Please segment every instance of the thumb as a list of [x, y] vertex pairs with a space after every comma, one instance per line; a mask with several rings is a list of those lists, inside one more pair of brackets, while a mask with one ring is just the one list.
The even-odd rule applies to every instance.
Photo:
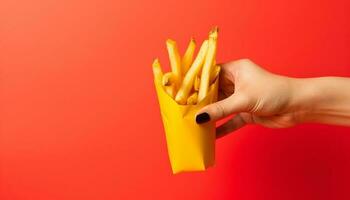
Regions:
[[199, 111], [196, 116], [196, 120], [197, 124], [200, 124], [205, 123], [209, 121], [216, 121], [227, 116], [231, 114], [245, 111], [247, 107], [248, 103], [248, 102], [242, 95], [238, 95], [234, 94], [227, 98], [212, 104], [206, 106]]

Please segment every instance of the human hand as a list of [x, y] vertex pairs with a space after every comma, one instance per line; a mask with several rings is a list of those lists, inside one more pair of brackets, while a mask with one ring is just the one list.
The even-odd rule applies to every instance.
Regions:
[[298, 114], [301, 110], [293, 101], [293, 96], [294, 90], [293, 79], [273, 74], [261, 68], [248, 59], [243, 59], [231, 62], [222, 65], [219, 81], [219, 101], [207, 106], [200, 110], [196, 118], [197, 123], [204, 123], [211, 120], [215, 121], [225, 117], [231, 114], [237, 114], [224, 124], [217, 128], [217, 137], [220, 137], [245, 125], [253, 123], [262, 125], [266, 127], [275, 128], [279, 128], [290, 127], [298, 123]]

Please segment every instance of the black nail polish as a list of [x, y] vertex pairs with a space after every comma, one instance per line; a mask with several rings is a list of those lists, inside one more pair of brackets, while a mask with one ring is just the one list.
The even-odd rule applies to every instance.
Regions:
[[208, 113], [204, 112], [205, 113], [202, 113], [196, 116], [196, 122], [197, 124], [201, 124], [209, 121], [210, 119], [210, 117]]

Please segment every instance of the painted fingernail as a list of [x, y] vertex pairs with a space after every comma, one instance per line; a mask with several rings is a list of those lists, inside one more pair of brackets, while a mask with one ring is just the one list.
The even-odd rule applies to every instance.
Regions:
[[205, 113], [202, 113], [196, 116], [196, 122], [197, 124], [201, 124], [209, 121], [210, 119], [210, 117], [208, 113], [204, 112]]

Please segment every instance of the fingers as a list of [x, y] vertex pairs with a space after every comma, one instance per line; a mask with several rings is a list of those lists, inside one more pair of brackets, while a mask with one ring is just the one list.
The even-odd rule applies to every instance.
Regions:
[[[235, 91], [235, 85], [236, 85], [235, 81], [237, 78], [237, 74], [238, 68], [245, 64], [243, 63], [247, 63], [250, 62], [245, 60], [247, 59], [240, 59], [242, 60], [238, 60], [220, 64], [221, 68], [219, 78], [219, 100], [220, 100], [227, 97], [232, 95]], [[221, 92], [224, 95], [220, 95]]]
[[227, 116], [231, 114], [240, 112], [244, 111], [247, 107], [247, 102], [243, 96], [234, 94], [230, 96], [230, 97], [204, 107], [200, 110], [196, 116], [196, 121], [199, 125], [200, 124], [210, 121], [216, 121]]
[[223, 124], [221, 126], [217, 127], [216, 132], [216, 138], [220, 138], [228, 134], [229, 133], [234, 131], [246, 125], [247, 124], [242, 117], [241, 114], [238, 114]]
[[[209, 105], [200, 110], [197, 114], [196, 118], [196, 122], [200, 124], [210, 121], [216, 121], [229, 115], [235, 113], [243, 112], [248, 110], [249, 104], [252, 104], [252, 100], [247, 99], [245, 95], [238, 95], [243, 93], [239, 92], [239, 88], [239, 83], [235, 83], [238, 75], [242, 73], [241, 69], [246, 70], [249, 66], [254, 64], [250, 60], [246, 59], [242, 59], [240, 60], [232, 61], [221, 65], [222, 70], [221, 71], [219, 81], [219, 101], [215, 103]], [[224, 98], [228, 96], [228, 98]]]

